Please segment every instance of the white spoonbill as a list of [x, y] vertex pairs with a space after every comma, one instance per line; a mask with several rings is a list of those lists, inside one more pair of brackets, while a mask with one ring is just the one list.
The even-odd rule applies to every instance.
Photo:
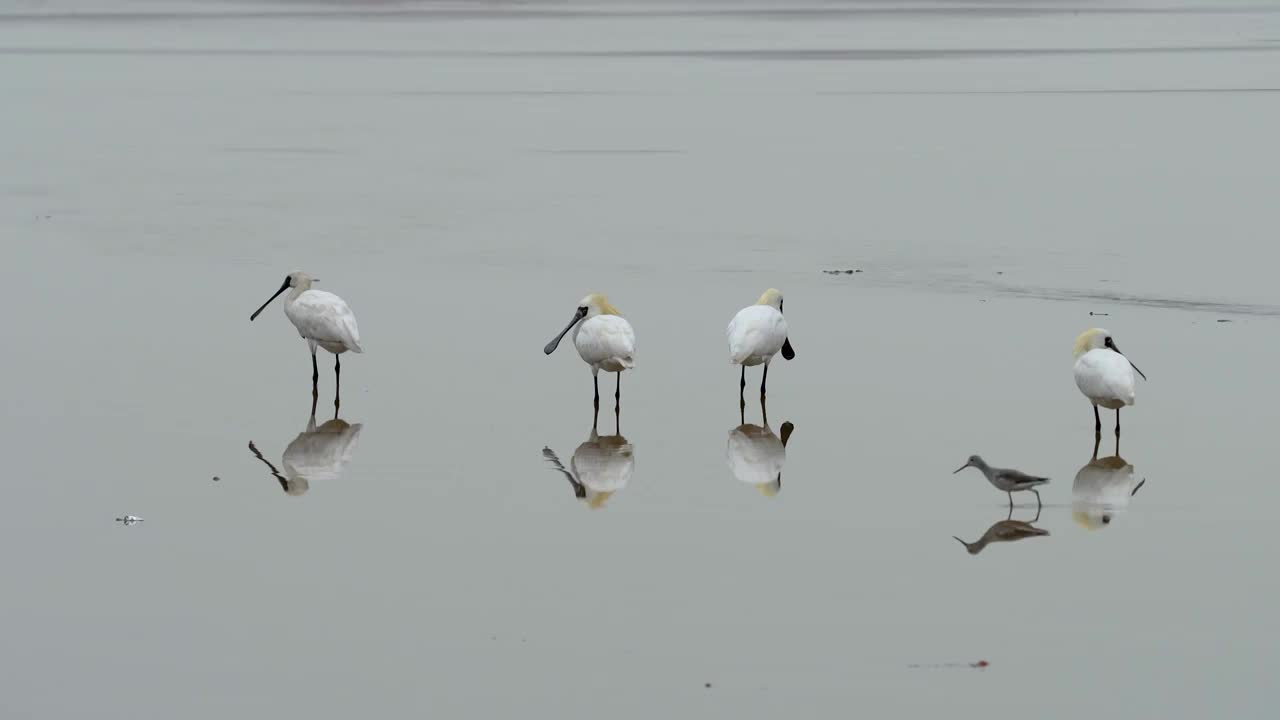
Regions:
[[573, 342], [580, 356], [592, 369], [594, 388], [594, 405], [597, 413], [599, 406], [598, 371], [617, 372], [617, 384], [615, 390], [615, 414], [620, 410], [620, 383], [621, 371], [634, 368], [635, 336], [632, 326], [602, 294], [591, 293], [580, 301], [571, 321], [559, 334], [544, 347], [544, 353], [549, 355], [555, 351], [564, 335], [573, 330]]
[[285, 300], [284, 311], [303, 339], [307, 341], [311, 352], [313, 371], [313, 412], [318, 393], [318, 367], [316, 357], [317, 345], [335, 355], [335, 408], [340, 406], [340, 354], [347, 351], [362, 353], [356, 319], [346, 302], [335, 294], [310, 288], [318, 280], [303, 272], [294, 272], [287, 275], [281, 287], [249, 317], [252, 321], [277, 297], [286, 291], [291, 290]]
[[1146, 380], [1146, 376], [1120, 352], [1110, 333], [1106, 329], [1093, 328], [1079, 335], [1074, 344], [1075, 361], [1073, 371], [1077, 387], [1092, 403], [1095, 416], [1095, 434], [1100, 436], [1101, 424], [1098, 406], [1116, 410], [1115, 435], [1120, 436], [1119, 412], [1122, 407], [1135, 404], [1136, 373]]
[[731, 362], [742, 366], [740, 385], [740, 406], [745, 408], [745, 401], [742, 396], [745, 390], [745, 369], [749, 366], [764, 365], [760, 390], [762, 400], [766, 394], [767, 371], [773, 356], [780, 351], [785, 359], [790, 360], [796, 356], [789, 341], [787, 324], [783, 316], [783, 296], [778, 290], [770, 288], [762, 294], [756, 304], [740, 310], [729, 323], [727, 333]]

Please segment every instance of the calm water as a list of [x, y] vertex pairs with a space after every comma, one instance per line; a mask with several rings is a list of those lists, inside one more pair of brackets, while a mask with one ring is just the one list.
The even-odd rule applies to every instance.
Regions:
[[[1276, 482], [1274, 376], [1280, 306], [1275, 297], [1279, 3], [810, 3], [775, 12], [729, 2], [494, 6], [480, 3], [125, 3], [19, 2], [0, 13], [0, 213], [7, 391], [0, 418], [9, 458], [0, 537], [9, 579], [1, 596], [0, 707], [6, 717], [753, 717], [804, 716], [1264, 717], [1273, 714]], [[725, 455], [738, 417], [736, 371], [725, 361], [724, 324], [769, 285], [783, 289], [797, 358], [770, 373], [769, 430], [791, 423], [780, 491], [738, 480]], [[308, 434], [308, 354], [277, 305], [251, 325], [247, 315], [295, 268], [310, 271], [357, 312], [367, 353], [345, 360], [342, 420]], [[541, 349], [589, 289], [605, 290], [637, 329], [639, 367], [623, 380], [622, 440], [591, 442], [591, 376], [567, 345], [548, 359]], [[1070, 380], [1072, 339], [1101, 323], [1147, 374], [1119, 450], [1108, 432], [1094, 465], [1091, 411]], [[1006, 501], [973, 471], [950, 475], [971, 454], [1052, 477], [1037, 526], [1050, 535], [964, 550], [1007, 515]], [[543, 456], [547, 447], [568, 470], [607, 466], [610, 482], [577, 488]], [[319, 426], [332, 416], [331, 358], [324, 358]], [[607, 397], [601, 432], [615, 432]], [[1021, 497], [1014, 520], [1036, 517]]]

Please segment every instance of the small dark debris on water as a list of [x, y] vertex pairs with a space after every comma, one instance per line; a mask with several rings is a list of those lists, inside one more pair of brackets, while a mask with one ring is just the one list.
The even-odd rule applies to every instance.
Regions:
[[220, 477], [215, 475], [215, 476], [212, 477], [212, 481], [214, 482], [218, 482], [222, 479]]
[[831, 269], [822, 271], [826, 274], [834, 275], [847, 274], [845, 275], [864, 272], [860, 269]]
[[1002, 275], [1004, 274], [1003, 271], [996, 271], [995, 275], [996, 274], [998, 275]]
[[1230, 319], [1218, 319], [1217, 322], [1220, 323], [1229, 323], [1234, 322]]
[[909, 664], [907, 667], [911, 669], [958, 669], [962, 668], [983, 669], [987, 668], [991, 664], [985, 660], [979, 660], [975, 662], [963, 663], [958, 662], [925, 664]]
[[712, 688], [712, 683], [708, 682], [704, 684], [704, 687], [708, 689]]
[[1109, 316], [1109, 313], [1097, 312], [1090, 311], [1090, 316]]

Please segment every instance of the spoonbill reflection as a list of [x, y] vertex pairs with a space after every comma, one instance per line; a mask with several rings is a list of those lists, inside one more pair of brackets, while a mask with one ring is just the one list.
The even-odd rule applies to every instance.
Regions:
[[1011, 520], [1012, 508], [1007, 519], [995, 523], [989, 527], [979, 539], [973, 542], [967, 542], [956, 536], [952, 537], [963, 545], [970, 555], [977, 555], [989, 544], [995, 542], [1013, 542], [1031, 537], [1046, 536], [1050, 534], [1048, 530], [1034, 527], [1033, 523], [1039, 521], [1040, 509], [1038, 506], [1036, 517], [1028, 522]]
[[585, 501], [588, 507], [595, 509], [602, 508], [610, 497], [628, 484], [634, 471], [634, 447], [623, 435], [599, 436], [594, 425], [588, 439], [576, 448], [570, 462], [570, 469], [566, 469], [557, 456], [548, 446], [543, 448], [543, 457], [568, 479], [574, 490], [575, 496]]
[[787, 323], [783, 316], [783, 296], [778, 290], [770, 288], [761, 295], [757, 303], [740, 310], [728, 324], [727, 335], [731, 362], [742, 366], [740, 384], [740, 405], [745, 408], [745, 371], [748, 366], [764, 365], [760, 390], [761, 398], [765, 398], [768, 367], [774, 355], [781, 352], [785, 360], [793, 360], [795, 353], [789, 341]]
[[318, 426], [313, 414], [309, 419], [305, 430], [289, 443], [283, 453], [281, 461], [283, 472], [267, 461], [251, 440], [248, 447], [258, 459], [268, 466], [286, 494], [297, 496], [306, 493], [312, 480], [337, 480], [350, 460], [362, 428], [362, 424], [351, 424], [337, 417]]
[[1095, 444], [1094, 457], [1076, 473], [1072, 488], [1072, 515], [1076, 522], [1087, 529], [1096, 529], [1110, 525], [1117, 514], [1126, 510], [1132, 498], [1144, 484], [1145, 480], [1134, 483], [1134, 466], [1117, 454], [1110, 457], [1098, 458]]
[[622, 371], [634, 368], [635, 335], [630, 323], [621, 316], [617, 308], [611, 305], [604, 295], [593, 292], [581, 300], [569, 324], [552, 340], [544, 348], [544, 353], [549, 355], [555, 351], [564, 335], [573, 330], [573, 342], [582, 360], [590, 366], [593, 374], [594, 394], [594, 406], [597, 412], [599, 408], [598, 372], [602, 370], [617, 373], [617, 382], [615, 390], [615, 414], [620, 411], [620, 379]]
[[1095, 434], [1100, 435], [1101, 423], [1098, 406], [1116, 410], [1115, 435], [1120, 436], [1120, 408], [1135, 403], [1136, 373], [1146, 380], [1146, 376], [1120, 352], [1110, 333], [1105, 329], [1094, 328], [1084, 332], [1076, 339], [1073, 352], [1075, 359], [1073, 372], [1076, 385], [1092, 404], [1095, 416]]
[[742, 424], [729, 432], [726, 453], [726, 461], [733, 475], [741, 482], [754, 486], [765, 496], [774, 496], [780, 491], [782, 470], [786, 459], [786, 445], [794, 430], [792, 422], [784, 422], [781, 427], [781, 437], [775, 434], [766, 421], [766, 425]]
[[340, 407], [340, 355], [345, 352], [362, 353], [356, 319], [346, 302], [335, 294], [310, 288], [318, 280], [303, 272], [294, 272], [287, 275], [281, 287], [250, 316], [251, 322], [277, 297], [286, 291], [291, 291], [285, 300], [284, 312], [310, 348], [313, 370], [313, 415], [318, 394], [318, 368], [316, 356], [317, 346], [321, 347], [335, 355], [335, 408]]
[[979, 455], [971, 455], [966, 463], [952, 473], [955, 474], [969, 467], [974, 467], [980, 470], [989, 482], [999, 490], [1007, 493], [1009, 498], [1009, 508], [1013, 508], [1012, 493], [1017, 492], [1029, 491], [1035, 494], [1037, 498], [1037, 507], [1041, 504], [1039, 493], [1034, 487], [1049, 483], [1049, 478], [1034, 476], [1012, 469], [991, 467]]

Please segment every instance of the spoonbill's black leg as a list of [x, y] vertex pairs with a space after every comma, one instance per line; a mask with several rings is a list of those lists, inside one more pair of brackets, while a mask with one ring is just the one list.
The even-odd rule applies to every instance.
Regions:
[[337, 416], [338, 410], [340, 406], [340, 355], [335, 353], [335, 399], [334, 403], [335, 411], [335, 419]]
[[768, 367], [768, 363], [765, 363], [763, 367], [763, 372], [761, 385], [760, 389], [760, 393], [763, 403], [763, 400], [766, 394], [766, 388]]
[[1093, 408], [1095, 416], [1095, 434], [1100, 436], [1101, 428], [1101, 424], [1100, 417], [1097, 405], [1095, 404]]

